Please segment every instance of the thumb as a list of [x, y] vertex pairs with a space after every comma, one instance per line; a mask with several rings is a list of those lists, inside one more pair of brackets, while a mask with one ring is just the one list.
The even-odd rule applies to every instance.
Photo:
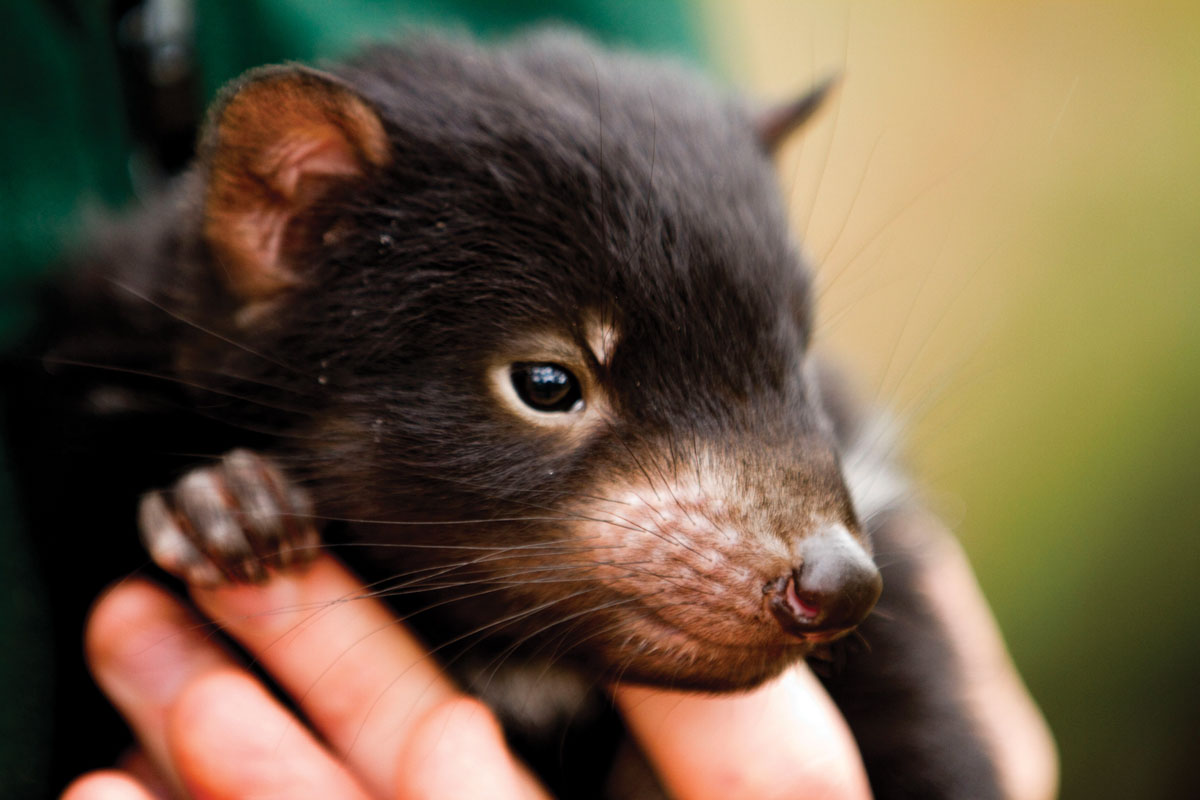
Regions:
[[850, 730], [826, 692], [807, 667], [801, 665], [748, 693], [714, 696], [629, 686], [616, 687], [614, 695], [630, 728], [671, 795], [688, 800], [800, 798], [815, 800], [865, 800], [871, 796], [866, 774]]

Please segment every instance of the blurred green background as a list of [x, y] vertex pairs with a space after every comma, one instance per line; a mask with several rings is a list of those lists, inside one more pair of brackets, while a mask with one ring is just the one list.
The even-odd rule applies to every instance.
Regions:
[[[817, 263], [821, 297], [820, 343], [853, 364], [867, 393], [895, 411], [908, 430], [906, 453], [936, 507], [962, 537], [1020, 668], [1060, 743], [1064, 798], [1200, 797], [1200, 604], [1185, 594], [1200, 563], [1200, 425], [1194, 419], [1200, 396], [1200, 271], [1194, 265], [1200, 242], [1200, 5], [1183, 3], [1013, 2], [816, 3], [767, 0], [679, 2], [349, 3], [247, 2], [200, 2], [205, 93], [253, 62], [333, 54], [391, 26], [400, 5], [408, 19], [442, 21], [492, 33], [544, 16], [579, 21], [617, 40], [704, 60], [726, 79], [764, 97], [783, 97], [833, 71], [844, 76], [836, 101], [783, 157], [780, 176], [798, 229]], [[6, 80], [0, 88], [7, 150], [0, 159], [0, 334], [11, 335], [28, 317], [28, 276], [40, 271], [85, 208], [118, 203], [129, 194], [126, 129], [111, 104], [116, 78], [93, 4], [16, 2], [0, 10]], [[37, 685], [17, 685], [38, 669], [36, 588], [9, 579], [24, 572], [21, 549], [0, 535], [9, 599], [0, 619], [2, 641], [23, 643], [5, 660], [10, 709], [37, 707]], [[36, 774], [39, 735], [28, 714], [0, 715], [1, 774]], [[77, 9], [79, 26], [64, 25], [56, 8]], [[13, 524], [0, 495], [0, 524]]]

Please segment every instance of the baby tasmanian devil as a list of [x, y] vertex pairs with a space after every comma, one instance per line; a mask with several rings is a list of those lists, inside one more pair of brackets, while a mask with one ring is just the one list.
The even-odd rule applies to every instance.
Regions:
[[810, 654], [858, 738], [877, 797], [996, 797], [993, 768], [962, 706], [955, 664], [904, 558], [892, 558], [882, 578], [871, 553], [897, 553], [896, 517], [912, 509], [875, 426], [852, 406], [833, 373], [810, 353], [811, 281], [789, 232], [771, 161], [772, 149], [816, 107], [822, 91], [768, 114], [676, 67], [604, 52], [574, 36], [551, 32], [492, 49], [427, 37], [376, 49], [324, 71], [291, 65], [254, 70], [226, 89], [210, 113], [194, 167], [154, 206], [99, 233], [55, 298], [43, 342], [50, 372], [21, 393], [33, 417], [57, 418], [37, 448], [86, 487], [88, 519], [128, 520], [139, 496], [141, 536], [157, 564], [190, 582], [252, 581], [309, 557], [321, 534], [507, 722], [514, 742], [565, 797], [595, 794], [621, 735], [595, 690], [611, 679], [717, 692], [753, 687]]

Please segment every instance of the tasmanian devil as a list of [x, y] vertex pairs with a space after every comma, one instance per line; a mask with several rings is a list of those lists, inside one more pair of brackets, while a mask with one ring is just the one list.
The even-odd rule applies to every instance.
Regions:
[[[507, 722], [513, 742], [563, 797], [598, 794], [622, 733], [597, 689], [612, 678], [712, 692], [750, 688], [810, 655], [857, 736], [877, 797], [997, 797], [994, 769], [959, 699], [959, 676], [942, 632], [916, 590], [894, 523], [914, 503], [873, 418], [857, 409], [833, 372], [810, 353], [811, 281], [790, 233], [771, 163], [772, 149], [818, 105], [821, 90], [767, 114], [675, 66], [603, 51], [572, 34], [542, 33], [493, 48], [427, 36], [373, 49], [325, 71], [287, 65], [254, 70], [225, 90], [210, 112], [192, 169], [144, 210], [98, 229], [49, 298], [44, 324], [30, 345], [45, 356], [7, 381], [8, 415], [31, 525], [51, 565], [60, 606], [75, 614], [103, 583], [139, 564], [129, 541], [135, 507], [145, 545], [161, 568], [192, 582], [253, 581], [308, 556], [321, 537], [387, 597], [465, 686], [476, 688]], [[59, 738], [66, 741], [99, 710], [85, 695], [63, 689]], [[68, 662], [80, 623], [59, 617]], [[871, 554], [889, 554], [882, 576]]]

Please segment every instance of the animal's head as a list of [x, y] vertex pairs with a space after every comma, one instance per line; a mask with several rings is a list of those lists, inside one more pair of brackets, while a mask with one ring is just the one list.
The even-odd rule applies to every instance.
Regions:
[[303, 407], [284, 443], [294, 473], [309, 480], [326, 516], [358, 519], [356, 535], [394, 544], [394, 593], [422, 592], [462, 626], [578, 658], [632, 678], [711, 689], [751, 685], [862, 620], [880, 592], [807, 351], [811, 325], [809, 280], [788, 232], [770, 161], [770, 146], [815, 106], [815, 95], [758, 126], [743, 104], [675, 69], [601, 53], [577, 41], [552, 35], [496, 52], [434, 41], [374, 52], [331, 75], [296, 66], [255, 71], [226, 92], [211, 116], [202, 147], [204, 243], [213, 278], [206, 305], [222, 336], [201, 335], [180, 359], [183, 367], [285, 385], [290, 405]]

